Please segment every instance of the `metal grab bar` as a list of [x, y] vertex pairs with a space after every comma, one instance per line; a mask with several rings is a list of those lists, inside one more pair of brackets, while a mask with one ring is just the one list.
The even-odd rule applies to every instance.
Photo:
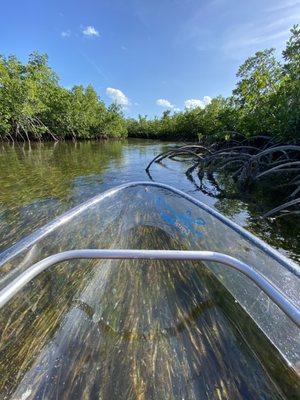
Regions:
[[32, 279], [51, 266], [67, 260], [78, 259], [140, 259], [163, 260], [197, 260], [215, 262], [228, 266], [242, 273], [253, 281], [260, 289], [264, 291], [283, 312], [300, 328], [300, 310], [286, 298], [284, 294], [265, 277], [246, 264], [230, 256], [218, 252], [202, 251], [155, 250], [132, 250], [110, 249], [83, 249], [81, 250], [72, 250], [59, 253], [50, 256], [34, 264], [16, 278], [13, 281], [0, 291], [0, 309]]

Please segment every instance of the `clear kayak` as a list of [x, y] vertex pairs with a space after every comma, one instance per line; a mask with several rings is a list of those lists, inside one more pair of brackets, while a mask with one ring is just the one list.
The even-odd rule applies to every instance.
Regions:
[[167, 185], [145, 182], [137, 182], [114, 188], [89, 200], [48, 224], [0, 254], [0, 399], [266, 399], [299, 398], [300, 342], [300, 268], [260, 240], [199, 201]]

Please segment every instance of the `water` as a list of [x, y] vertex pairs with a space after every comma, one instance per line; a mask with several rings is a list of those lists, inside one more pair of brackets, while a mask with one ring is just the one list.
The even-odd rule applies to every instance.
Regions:
[[[16, 145], [0, 144], [0, 251], [6, 248], [36, 228], [44, 224], [63, 212], [91, 197], [109, 188], [125, 182], [149, 179], [144, 169], [150, 160], [159, 153], [169, 148], [172, 143], [141, 140], [131, 140], [122, 142], [109, 142], [53, 143], [33, 144], [30, 149], [27, 145]], [[248, 229], [279, 250], [295, 260], [300, 260], [299, 224], [292, 220], [287, 221], [283, 218], [273, 221], [264, 221], [257, 219], [260, 209], [261, 200], [256, 197], [254, 202], [228, 199], [217, 200], [198, 191], [185, 177], [183, 173], [188, 167], [183, 163], [168, 162], [168, 168], [156, 165], [151, 169], [153, 180], [169, 184], [188, 193], [206, 203], [214, 207], [234, 221]]]
[[[172, 269], [166, 261], [80, 261], [64, 263], [42, 274], [13, 299], [0, 315], [0, 399], [140, 399], [272, 399], [297, 398], [299, 387], [293, 373], [247, 315], [208, 269], [192, 263], [172, 262]], [[1, 180], [1, 215], [0, 219], [1, 245], [5, 248], [33, 230], [75, 205], [110, 187], [132, 180], [148, 180], [143, 168], [153, 156], [167, 148], [169, 143], [133, 141], [129, 142], [43, 144], [28, 148], [4, 146], [0, 154]], [[183, 223], [176, 223], [167, 230], [167, 221], [159, 225], [154, 217], [152, 202], [157, 205], [158, 196], [144, 191], [120, 199], [116, 202], [108, 198], [104, 206], [76, 218], [72, 223], [64, 224], [2, 267], [0, 279], [54, 252], [80, 247], [149, 248], [184, 249], [193, 247]], [[172, 164], [172, 169], [154, 166], [153, 179], [175, 186], [224, 211], [239, 223], [252, 227], [253, 216], [245, 203], [234, 201], [217, 201], [200, 193], [183, 176], [184, 164]], [[204, 216], [199, 221], [199, 245], [223, 246], [233, 255], [238, 252], [267, 267], [269, 262], [254, 249], [218, 229]], [[261, 309], [263, 318], [268, 322], [269, 305], [258, 301], [254, 308], [255, 313]], [[187, 212], [172, 195], [169, 201], [178, 214]], [[290, 328], [275, 335], [287, 345]], [[281, 243], [288, 248], [288, 238], [282, 234]], [[261, 297], [250, 295], [250, 306]], [[248, 292], [247, 286], [241, 283], [235, 285]], [[277, 242], [268, 229], [268, 240]], [[161, 210], [164, 204], [159, 204], [156, 210]], [[295, 251], [290, 244], [289, 253]]]

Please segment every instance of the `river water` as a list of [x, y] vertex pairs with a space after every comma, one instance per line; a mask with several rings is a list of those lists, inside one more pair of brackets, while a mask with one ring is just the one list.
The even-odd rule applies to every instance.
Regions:
[[[8, 303], [0, 312], [0, 398], [29, 400], [46, 399], [122, 399], [143, 400], [170, 399], [187, 400], [278, 399], [297, 398], [300, 383], [293, 371], [223, 285], [225, 274], [220, 274], [220, 282], [204, 265], [182, 261], [169, 262], [148, 260], [100, 260], [82, 260], [60, 264], [40, 274]], [[139, 140], [120, 142], [45, 143], [28, 146], [2, 144], [0, 155], [0, 251], [74, 206], [107, 189], [128, 182], [150, 180], [144, 169], [154, 156], [170, 147], [173, 143]], [[170, 193], [165, 204], [159, 189], [144, 188], [127, 190], [127, 194], [107, 198], [57, 228], [2, 265], [0, 272], [0, 281], [8, 281], [36, 261], [56, 252], [74, 248], [124, 248], [189, 249], [196, 245], [205, 250], [214, 245], [230, 254], [257, 258], [260, 265], [268, 266], [270, 262], [231, 232], [220, 228], [213, 217], [211, 222], [207, 215], [202, 218], [197, 207], [185, 209], [186, 202]], [[183, 175], [189, 164], [182, 162], [169, 162], [165, 165], [153, 165], [152, 179], [178, 188], [215, 208], [239, 224], [246, 227], [289, 256], [297, 258], [297, 237], [293, 225], [257, 220], [259, 198], [253, 203], [230, 199], [216, 199], [201, 192]], [[261, 317], [268, 321], [272, 318], [272, 306], [235, 277], [234, 282], [250, 300], [249, 307], [258, 310], [263, 305]], [[295, 336], [288, 328], [276, 334], [285, 345]], [[277, 265], [272, 262], [272, 275]]]
[[[29, 233], [72, 207], [109, 188], [127, 182], [133, 181], [150, 180], [144, 169], [154, 156], [175, 144], [173, 143], [137, 139], [120, 142], [115, 141], [105, 142], [84, 142], [74, 143], [70, 142], [33, 144], [29, 146], [20, 144], [10, 145], [2, 143], [0, 149], [0, 251], [8, 247]], [[245, 227], [289, 257], [299, 261], [300, 246], [299, 233], [299, 224], [291, 220], [287, 221], [283, 218], [271, 221], [264, 221], [257, 218], [262, 211], [263, 201], [247, 201], [228, 199], [216, 199], [201, 192], [185, 177], [184, 172], [189, 165], [183, 163], [168, 162], [166, 166], [154, 165], [151, 170], [154, 181], [166, 183], [186, 192], [216, 209], [240, 225]]]

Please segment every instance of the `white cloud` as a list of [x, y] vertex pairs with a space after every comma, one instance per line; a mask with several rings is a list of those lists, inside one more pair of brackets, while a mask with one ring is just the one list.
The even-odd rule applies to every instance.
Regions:
[[197, 99], [189, 99], [184, 102], [186, 108], [189, 109], [193, 109], [198, 107], [203, 108], [204, 106], [203, 102], [201, 101], [203, 100]]
[[159, 106], [166, 108], [173, 109], [175, 107], [169, 100], [165, 99], [158, 99], [157, 101], [156, 99], [156, 104]]
[[115, 88], [108, 87], [106, 90], [106, 92], [107, 96], [111, 98], [113, 101], [114, 102], [119, 105], [125, 107], [130, 105], [130, 102], [126, 95], [120, 90]]
[[205, 106], [211, 103], [212, 99], [210, 96], [205, 96], [204, 95], [203, 100]]
[[65, 30], [67, 31], [63, 31], [62, 30], [61, 35], [63, 38], [67, 38], [71, 36], [71, 31], [69, 30]]
[[184, 102], [185, 108], [189, 110], [196, 108], [205, 108], [206, 105], [210, 104], [212, 99], [208, 96], [204, 96], [202, 100], [200, 99], [189, 99]]
[[94, 28], [96, 27], [91, 26], [87, 26], [82, 32], [84, 35], [89, 36], [99, 36], [99, 32]]

